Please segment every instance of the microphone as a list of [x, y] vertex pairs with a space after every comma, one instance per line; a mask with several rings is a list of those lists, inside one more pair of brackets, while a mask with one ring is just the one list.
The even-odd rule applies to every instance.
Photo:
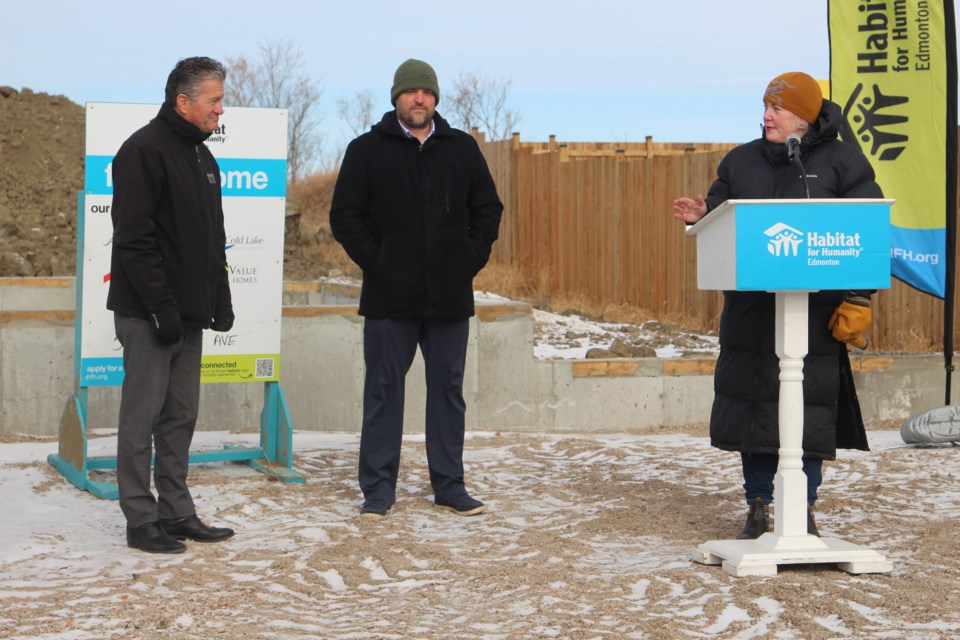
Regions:
[[788, 153], [788, 157], [791, 162], [799, 160], [800, 154], [800, 149], [801, 137], [796, 133], [790, 133], [787, 137], [785, 142], [787, 146]]
[[787, 146], [789, 161], [794, 162], [799, 166], [806, 196], [807, 199], [811, 198], [805, 169], [800, 158], [800, 150], [801, 138], [796, 132], [789, 134], [786, 138], [785, 142]]

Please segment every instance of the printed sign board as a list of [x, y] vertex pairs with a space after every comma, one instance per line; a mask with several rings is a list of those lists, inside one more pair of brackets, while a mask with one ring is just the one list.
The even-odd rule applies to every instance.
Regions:
[[688, 230], [688, 234], [698, 235], [698, 286], [702, 289], [788, 291], [843, 289], [877, 289], [890, 287], [890, 200], [850, 200], [812, 199], [808, 200], [729, 200]]
[[[286, 172], [287, 111], [280, 109], [226, 108], [216, 132], [205, 142], [220, 165], [230, 283], [236, 322], [230, 333], [204, 332], [202, 382], [274, 382], [279, 380]], [[115, 337], [113, 315], [105, 306], [110, 277], [112, 228], [110, 209], [112, 200], [111, 161], [124, 140], [158, 114], [159, 105], [88, 103], [86, 109], [86, 166], [85, 189], [78, 228], [78, 251], [83, 257], [77, 274], [82, 288], [80, 346], [80, 386], [113, 386], [123, 383], [122, 349]]]

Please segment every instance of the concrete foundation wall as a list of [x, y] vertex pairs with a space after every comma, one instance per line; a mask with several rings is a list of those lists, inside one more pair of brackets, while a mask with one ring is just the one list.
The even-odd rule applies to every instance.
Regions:
[[[573, 431], [611, 431], [640, 433], [707, 422], [712, 404], [713, 359], [540, 360], [533, 358], [533, 319], [528, 304], [478, 302], [477, 314], [471, 321], [464, 395], [468, 406], [467, 421], [469, 429], [548, 432]], [[351, 286], [323, 283], [287, 283], [284, 292], [281, 381], [296, 430], [359, 431], [362, 406], [363, 371], [362, 322], [353, 303], [356, 292]], [[55, 435], [74, 382], [74, 286], [71, 278], [0, 279], [0, 432]], [[943, 405], [945, 378], [942, 354], [854, 357], [858, 391], [865, 420], [869, 423], [901, 421], [924, 410]], [[221, 430], [257, 430], [264, 389], [262, 384], [204, 384], [198, 429]], [[119, 388], [89, 388], [88, 429], [116, 428]], [[406, 431], [423, 431], [423, 363], [418, 354], [407, 380]], [[951, 398], [958, 402], [958, 383], [955, 378]]]

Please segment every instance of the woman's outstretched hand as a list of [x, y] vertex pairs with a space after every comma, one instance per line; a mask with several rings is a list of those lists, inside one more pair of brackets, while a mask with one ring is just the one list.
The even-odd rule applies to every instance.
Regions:
[[698, 195], [696, 199], [683, 197], [675, 199], [673, 203], [674, 216], [689, 224], [699, 221], [707, 212], [707, 206], [702, 195]]

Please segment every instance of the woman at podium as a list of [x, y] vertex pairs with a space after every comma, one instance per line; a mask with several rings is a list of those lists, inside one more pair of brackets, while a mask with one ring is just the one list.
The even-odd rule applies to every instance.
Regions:
[[[840, 106], [823, 98], [819, 83], [803, 72], [786, 72], [773, 79], [764, 91], [762, 137], [733, 149], [722, 160], [706, 197], [681, 197], [673, 201], [674, 216], [692, 225], [728, 199], [850, 198], [883, 198], [871, 165], [858, 147], [838, 139], [842, 116]], [[775, 295], [767, 292], [725, 291], [719, 331], [720, 352], [715, 372], [715, 396], [710, 423], [711, 445], [741, 454], [747, 517], [738, 539], [755, 539], [768, 530], [769, 506], [773, 499], [773, 483], [778, 464], [779, 434], [779, 360], [775, 350]], [[869, 291], [821, 291], [809, 294], [809, 348], [804, 363], [803, 395], [804, 401], [803, 469], [807, 476], [808, 534], [819, 535], [812, 512], [822, 480], [822, 461], [835, 459], [837, 448], [868, 449], [868, 445], [846, 347], [866, 348], [864, 333], [871, 320]]]

